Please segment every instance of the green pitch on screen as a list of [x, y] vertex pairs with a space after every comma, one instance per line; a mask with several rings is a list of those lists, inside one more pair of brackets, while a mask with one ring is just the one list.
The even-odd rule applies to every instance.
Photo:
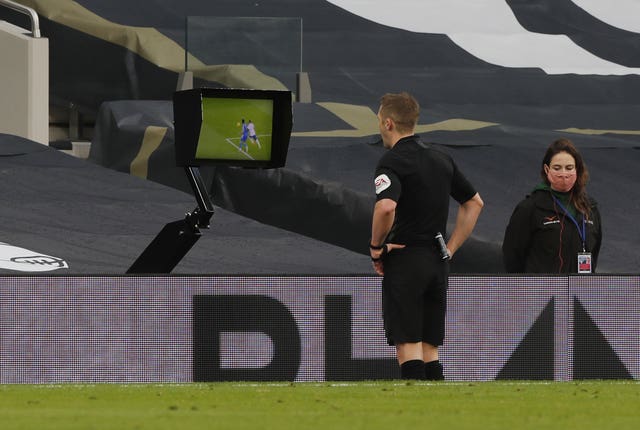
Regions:
[[[272, 100], [247, 99], [203, 98], [202, 105], [203, 120], [196, 151], [196, 158], [202, 159], [239, 160], [258, 160], [265, 161], [271, 159], [272, 134], [273, 104]], [[253, 122], [258, 141], [254, 142], [251, 138], [246, 138], [246, 148], [241, 143], [242, 127], [241, 122], [243, 118], [247, 124]]]

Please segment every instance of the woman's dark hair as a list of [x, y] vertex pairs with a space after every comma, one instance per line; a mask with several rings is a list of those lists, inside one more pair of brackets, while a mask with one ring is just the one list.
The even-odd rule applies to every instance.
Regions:
[[574, 145], [569, 139], [562, 138], [555, 141], [550, 145], [545, 154], [542, 162], [541, 171], [541, 176], [545, 183], [550, 184], [545, 169], [545, 165], [550, 167], [551, 160], [557, 153], [565, 152], [571, 155], [575, 159], [576, 175], [576, 181], [571, 191], [570, 201], [576, 208], [580, 212], [586, 215], [590, 215], [591, 209], [591, 205], [586, 193], [586, 187], [589, 177], [588, 169], [581, 155]]

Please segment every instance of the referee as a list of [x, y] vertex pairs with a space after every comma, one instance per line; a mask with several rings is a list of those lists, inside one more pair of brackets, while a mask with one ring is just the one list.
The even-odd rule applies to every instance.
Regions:
[[[379, 161], [375, 174], [376, 203], [373, 214], [370, 253], [376, 273], [384, 276], [382, 286], [383, 317], [386, 336], [390, 345], [395, 346], [402, 379], [444, 380], [442, 367], [438, 355], [438, 347], [443, 343], [445, 330], [446, 296], [450, 259], [472, 232], [483, 206], [483, 201], [470, 183], [459, 170], [450, 156], [423, 142], [414, 133], [419, 115], [419, 104], [409, 93], [385, 94], [381, 99], [378, 117], [381, 138], [387, 151]], [[455, 226], [447, 243], [439, 246], [436, 236], [439, 232], [445, 237], [450, 196], [459, 203]]]

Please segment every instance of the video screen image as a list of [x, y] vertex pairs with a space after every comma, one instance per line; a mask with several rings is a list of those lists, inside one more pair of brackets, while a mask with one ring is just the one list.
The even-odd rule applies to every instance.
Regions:
[[273, 101], [264, 99], [208, 98], [202, 98], [202, 124], [196, 150], [196, 158], [201, 159], [242, 160], [250, 160], [267, 161], [271, 159], [272, 141]]

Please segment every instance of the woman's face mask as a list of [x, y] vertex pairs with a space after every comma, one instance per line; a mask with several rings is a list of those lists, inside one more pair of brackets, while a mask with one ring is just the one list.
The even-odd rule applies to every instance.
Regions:
[[577, 178], [577, 174], [574, 157], [566, 152], [561, 152], [552, 157], [549, 165], [545, 165], [544, 168], [551, 187], [553, 190], [561, 192], [569, 192], [573, 187]]

